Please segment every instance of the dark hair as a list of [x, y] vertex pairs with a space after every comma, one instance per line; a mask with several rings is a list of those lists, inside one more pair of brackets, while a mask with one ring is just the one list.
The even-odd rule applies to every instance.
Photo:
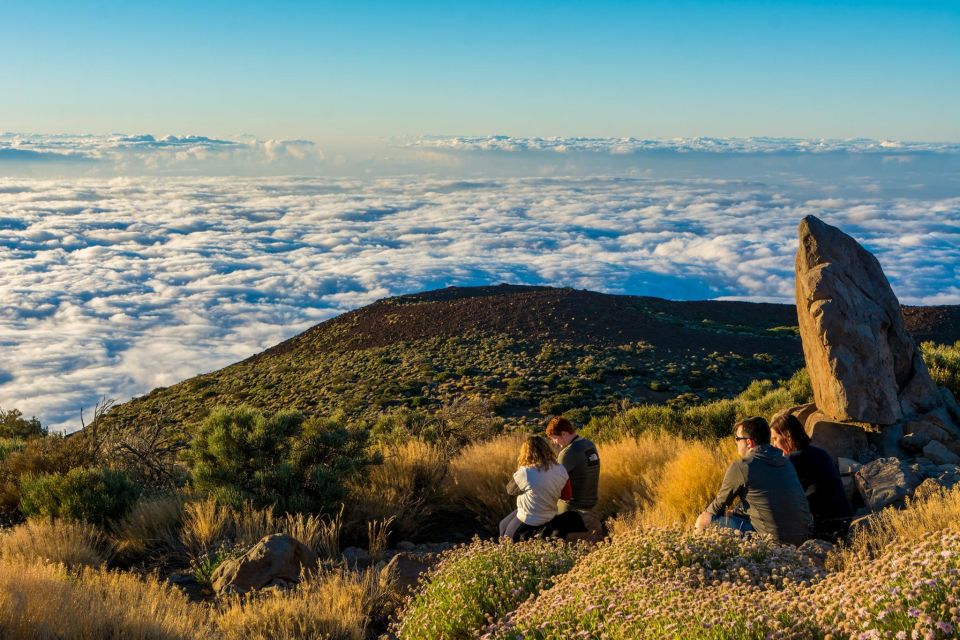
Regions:
[[793, 451], [805, 447], [810, 444], [810, 439], [805, 431], [803, 426], [797, 417], [789, 412], [784, 411], [775, 415], [771, 420], [770, 425], [770, 429], [778, 434], [788, 448], [788, 451]]
[[573, 434], [575, 433], [575, 429], [569, 420], [562, 416], [554, 416], [549, 422], [546, 428], [546, 435], [549, 437], [555, 436], [565, 432]]
[[770, 444], [770, 428], [766, 420], [763, 417], [755, 416], [737, 422], [734, 426], [735, 433], [738, 428], [742, 430], [744, 436], [752, 439], [756, 445]]

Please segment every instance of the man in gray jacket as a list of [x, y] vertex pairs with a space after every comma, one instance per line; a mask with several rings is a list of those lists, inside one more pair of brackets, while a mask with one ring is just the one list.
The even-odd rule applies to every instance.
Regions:
[[559, 500], [558, 513], [575, 511], [579, 513], [587, 529], [599, 532], [603, 524], [593, 510], [598, 501], [598, 496], [600, 469], [600, 458], [596, 447], [593, 442], [578, 435], [574, 426], [569, 420], [561, 416], [556, 416], [549, 421], [545, 433], [551, 441], [560, 448], [558, 460], [568, 471], [573, 496], [568, 500]]
[[[770, 431], [767, 421], [761, 417], [751, 417], [735, 424], [735, 436], [740, 459], [730, 464], [715, 499], [697, 519], [696, 528], [701, 529], [711, 524], [769, 535], [778, 542], [799, 545], [811, 537], [813, 521], [804, 491], [793, 466], [780, 450], [770, 444]], [[726, 515], [726, 510], [733, 502], [735, 498], [739, 498], [745, 515]]]

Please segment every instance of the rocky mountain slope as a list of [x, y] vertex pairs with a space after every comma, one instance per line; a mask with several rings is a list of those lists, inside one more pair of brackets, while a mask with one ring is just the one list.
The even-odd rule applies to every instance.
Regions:
[[[400, 407], [429, 411], [464, 398], [483, 400], [508, 421], [522, 423], [559, 411], [600, 411], [629, 402], [686, 402], [733, 395], [755, 378], [783, 378], [804, 365], [794, 306], [737, 302], [678, 302], [646, 297], [611, 295], [565, 288], [501, 285], [487, 287], [451, 288], [385, 299], [322, 323], [245, 361], [163, 388], [114, 408], [108, 418], [132, 425], [151, 422], [159, 415], [187, 427], [202, 419], [213, 406], [247, 403], [266, 410], [295, 409], [308, 413], [345, 412], [350, 418], [372, 417]], [[906, 326], [918, 340], [952, 342], [960, 338], [960, 307], [903, 308]]]

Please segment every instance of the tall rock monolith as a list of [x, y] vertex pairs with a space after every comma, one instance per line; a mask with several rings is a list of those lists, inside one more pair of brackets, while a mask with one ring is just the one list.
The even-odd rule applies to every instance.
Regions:
[[943, 398], [929, 375], [918, 348], [905, 329], [900, 305], [877, 259], [850, 236], [812, 216], [806, 216], [799, 225], [799, 248], [796, 258], [796, 297], [799, 325], [806, 365], [812, 383], [816, 407], [829, 418], [839, 422], [855, 421], [890, 426], [900, 420], [943, 409]]

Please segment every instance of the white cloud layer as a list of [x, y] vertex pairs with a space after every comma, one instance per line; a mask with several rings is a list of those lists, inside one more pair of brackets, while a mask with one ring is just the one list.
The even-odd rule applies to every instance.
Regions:
[[272, 178], [141, 178], [101, 179], [0, 179], [0, 408], [17, 407], [56, 428], [77, 428], [80, 407], [90, 408], [102, 394], [120, 400], [240, 360], [332, 316], [389, 295], [445, 286], [507, 282], [556, 285], [682, 299], [726, 297], [790, 302], [796, 224], [805, 215], [814, 214], [854, 235], [878, 256], [902, 301], [917, 304], [960, 304], [960, 198], [811, 198], [755, 182], [626, 178], [546, 178], [453, 180], [421, 177], [372, 179]]
[[895, 155], [921, 153], [960, 154], [960, 143], [895, 141], [858, 138], [844, 139], [810, 139], [765, 137], [731, 138], [705, 137], [649, 139], [635, 138], [541, 137], [527, 138], [500, 135], [496, 136], [424, 136], [401, 144], [408, 147], [452, 151], [503, 151], [507, 152], [548, 151], [563, 154], [578, 152], [590, 152], [622, 155], [649, 152], [765, 154], [809, 154], [838, 153]]

